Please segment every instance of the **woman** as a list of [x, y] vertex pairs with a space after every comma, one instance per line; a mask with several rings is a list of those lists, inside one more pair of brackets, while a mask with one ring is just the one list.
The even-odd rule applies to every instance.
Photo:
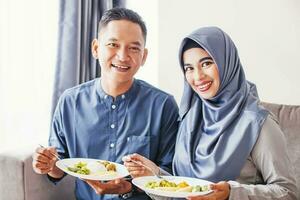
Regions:
[[[296, 185], [291, 164], [287, 154], [287, 150], [284, 136], [277, 123], [266, 109], [260, 106], [255, 85], [247, 81], [235, 45], [228, 35], [217, 27], [205, 27], [195, 31], [183, 40], [179, 52], [180, 65], [185, 77], [184, 90], [180, 110], [181, 120], [173, 162], [173, 175], [194, 177], [211, 181], [217, 183], [212, 185], [214, 192], [206, 196], [189, 197], [188, 199], [252, 199], [296, 199]], [[160, 171], [152, 162], [136, 154], [123, 159], [132, 176], [150, 175], [146, 169], [129, 161], [138, 160], [149, 166], [154, 170]]]

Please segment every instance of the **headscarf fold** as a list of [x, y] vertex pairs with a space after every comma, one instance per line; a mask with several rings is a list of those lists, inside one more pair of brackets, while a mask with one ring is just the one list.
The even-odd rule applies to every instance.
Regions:
[[173, 163], [173, 168], [175, 175], [195, 177], [209, 180], [215, 182], [223, 180], [235, 180], [238, 176], [257, 139], [269, 111], [259, 106], [259, 100], [255, 85], [246, 80], [245, 75], [238, 54], [238, 52], [233, 42], [227, 34], [217, 27], [204, 27], [193, 32], [182, 41], [179, 52], [180, 65], [183, 71], [183, 55], [186, 45], [192, 42], [196, 43], [208, 53], [212, 57], [218, 68], [220, 79], [220, 86], [216, 96], [210, 99], [203, 99], [195, 93], [185, 79], [184, 84], [184, 89], [179, 112], [181, 120], [177, 140], [176, 148]]

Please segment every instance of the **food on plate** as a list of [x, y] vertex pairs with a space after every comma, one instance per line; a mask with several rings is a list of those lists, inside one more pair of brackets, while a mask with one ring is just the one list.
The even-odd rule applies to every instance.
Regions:
[[108, 171], [116, 171], [116, 165], [107, 161], [99, 161], [99, 163], [103, 164], [107, 170]]
[[202, 192], [210, 190], [209, 186], [207, 185], [202, 186], [200, 185], [196, 185], [192, 186], [188, 184], [188, 183], [184, 181], [177, 183], [165, 180], [160, 180], [162, 181], [150, 181], [144, 186], [147, 188], [161, 190], [166, 191], [185, 192]]
[[76, 163], [71, 167], [67, 167], [68, 170], [75, 173], [87, 175], [93, 174], [97, 174], [101, 175], [113, 172], [116, 172], [116, 165], [113, 163], [106, 161], [100, 161], [84, 162], [80, 161]]
[[87, 163], [87, 167], [91, 172], [91, 174], [94, 174], [98, 172], [103, 172], [107, 171], [104, 165], [96, 161], [91, 161], [93, 162], [89, 162]]
[[83, 162], [79, 162], [73, 165], [75, 166], [72, 167], [68, 167], [67, 169], [72, 172], [74, 172], [80, 174], [88, 175], [90, 174], [90, 170], [87, 167], [87, 163]]

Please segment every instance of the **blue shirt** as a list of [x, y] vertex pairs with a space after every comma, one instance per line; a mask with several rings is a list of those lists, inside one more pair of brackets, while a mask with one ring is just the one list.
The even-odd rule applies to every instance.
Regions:
[[[177, 130], [178, 108], [174, 98], [170, 95], [154, 87], [143, 81], [135, 79], [131, 88], [125, 93], [114, 98], [106, 94], [101, 87], [100, 79], [95, 79], [65, 91], [60, 98], [53, 117], [52, 127], [49, 140], [49, 145], [56, 147], [60, 156], [64, 158], [71, 158], [75, 157], [99, 159], [122, 163], [122, 157], [128, 154], [137, 153], [149, 158], [165, 170], [170, 172], [173, 156]], [[119, 198], [114, 195], [97, 195], [91, 187], [77, 178], [75, 191], [77, 199], [92, 200]]]

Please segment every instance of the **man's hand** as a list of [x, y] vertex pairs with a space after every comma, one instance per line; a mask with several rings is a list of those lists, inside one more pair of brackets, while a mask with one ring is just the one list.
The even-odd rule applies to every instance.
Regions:
[[131, 183], [122, 179], [115, 179], [117, 180], [113, 180], [106, 183], [102, 183], [98, 181], [90, 180], [83, 180], [86, 182], [91, 186], [98, 195], [107, 194], [123, 194], [128, 192], [131, 191], [132, 187]]
[[56, 149], [53, 147], [49, 147], [47, 148], [37, 148], [35, 152], [32, 157], [33, 159], [32, 165], [35, 172], [39, 174], [49, 174], [51, 177], [56, 178], [60, 178], [62, 177], [64, 173], [60, 169], [56, 167], [55, 162], [56, 164], [57, 158], [53, 155], [57, 155]]
[[190, 196], [186, 199], [191, 200], [225, 200], [229, 198], [230, 192], [230, 186], [227, 182], [221, 181], [223, 182], [218, 182], [220, 183], [210, 185], [210, 187], [213, 191], [214, 192], [203, 196]]
[[[125, 166], [129, 172], [132, 177], [148, 176], [152, 176], [153, 174], [150, 170], [141, 165], [137, 164], [140, 163], [152, 169], [157, 175], [159, 172], [159, 168], [155, 163], [148, 159], [138, 154], [134, 153], [135, 154], [128, 155], [122, 158], [123, 161]], [[130, 162], [133, 160], [137, 162], [138, 163]]]

